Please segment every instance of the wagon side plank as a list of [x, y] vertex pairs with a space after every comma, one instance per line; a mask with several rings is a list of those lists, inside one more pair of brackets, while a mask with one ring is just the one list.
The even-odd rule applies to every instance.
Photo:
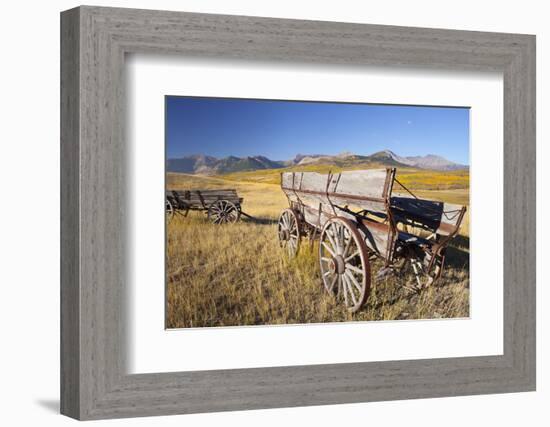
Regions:
[[373, 170], [342, 172], [335, 174], [321, 174], [313, 172], [287, 172], [282, 174], [282, 189], [291, 201], [302, 203], [314, 208], [318, 208], [319, 202], [332, 208], [333, 204], [342, 206], [351, 205], [359, 208], [382, 213], [386, 212], [386, 194], [388, 190], [388, 176], [392, 174], [393, 169], [377, 169]]
[[350, 171], [332, 174], [327, 188], [327, 180], [330, 175], [313, 172], [286, 172], [282, 174], [282, 188], [297, 191], [311, 191], [336, 193], [352, 195], [363, 197], [384, 198], [384, 190], [388, 173], [388, 169], [376, 169], [374, 170]]

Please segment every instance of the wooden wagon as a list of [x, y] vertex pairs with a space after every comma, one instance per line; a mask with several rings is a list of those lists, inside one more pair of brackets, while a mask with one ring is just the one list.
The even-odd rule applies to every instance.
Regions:
[[[308, 172], [286, 172], [281, 175], [281, 186], [289, 201], [289, 207], [281, 213], [278, 223], [278, 235], [281, 246], [290, 257], [296, 256], [303, 236], [319, 240], [319, 261], [322, 279], [325, 288], [342, 300], [351, 312], [359, 310], [369, 296], [371, 284], [371, 262], [378, 258], [384, 262], [377, 274], [379, 278], [391, 273], [399, 275], [412, 270], [416, 280], [416, 288], [427, 286], [440, 277], [444, 267], [446, 249], [451, 239], [457, 234], [467, 207], [435, 201], [419, 199], [396, 179], [396, 168], [383, 169], [323, 174]], [[406, 194], [393, 194], [394, 183], [401, 185]]]
[[169, 221], [176, 215], [187, 216], [190, 210], [205, 212], [210, 220], [216, 224], [233, 223], [239, 220], [241, 214], [245, 215], [241, 208], [243, 200], [237, 193], [236, 189], [211, 189], [207, 190], [166, 190], [166, 214]]

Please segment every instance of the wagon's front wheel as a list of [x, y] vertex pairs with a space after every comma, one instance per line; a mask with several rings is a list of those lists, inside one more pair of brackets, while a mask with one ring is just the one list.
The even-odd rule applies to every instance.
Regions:
[[209, 206], [208, 213], [208, 218], [215, 224], [235, 223], [239, 220], [240, 216], [240, 210], [235, 204], [230, 201], [226, 200], [217, 200]]
[[343, 301], [350, 312], [357, 312], [366, 301], [370, 293], [371, 281], [371, 273], [367, 247], [360, 233], [354, 223], [347, 219], [339, 217], [334, 217], [325, 224], [321, 233], [319, 249], [319, 260], [323, 283], [327, 291], [335, 294], [337, 298]]
[[295, 257], [299, 249], [301, 233], [300, 228], [300, 221], [295, 211], [291, 209], [285, 209], [281, 214], [278, 221], [278, 234], [280, 246], [285, 250], [290, 259], [291, 258]]

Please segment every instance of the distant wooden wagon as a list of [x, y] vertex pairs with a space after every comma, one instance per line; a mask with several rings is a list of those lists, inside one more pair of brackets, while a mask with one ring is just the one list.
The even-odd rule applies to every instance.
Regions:
[[[383, 267], [378, 271], [377, 278], [390, 273], [402, 274], [409, 266], [416, 277], [417, 289], [427, 286], [440, 277], [444, 267], [446, 249], [451, 239], [457, 234], [467, 207], [435, 201], [419, 199], [396, 179], [396, 168], [383, 169], [323, 174], [308, 172], [286, 172], [281, 175], [281, 186], [289, 201], [289, 207], [281, 213], [278, 223], [278, 235], [281, 246], [290, 257], [297, 255], [302, 237], [307, 236], [312, 240], [319, 238], [319, 261], [322, 279], [325, 288], [342, 300], [351, 312], [357, 312], [369, 297], [371, 284], [371, 261], [377, 258], [383, 260]], [[406, 191], [407, 195], [392, 195], [395, 182]]]
[[242, 215], [246, 215], [241, 208], [243, 200], [237, 193], [236, 189], [211, 189], [207, 190], [166, 190], [166, 214], [169, 221], [176, 215], [187, 216], [190, 210], [205, 212], [210, 220], [215, 224], [233, 223], [238, 221]]

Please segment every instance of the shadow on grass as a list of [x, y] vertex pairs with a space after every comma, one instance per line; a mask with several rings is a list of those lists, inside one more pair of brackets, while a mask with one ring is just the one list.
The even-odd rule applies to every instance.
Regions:
[[469, 237], [459, 235], [454, 238], [448, 248], [446, 254], [445, 263], [447, 267], [451, 267], [457, 269], [464, 269], [469, 270], [470, 264], [469, 241], [470, 241]]
[[264, 218], [254, 217], [247, 215], [246, 216], [242, 214], [241, 217], [241, 221], [246, 222], [250, 222], [255, 224], [268, 225], [273, 224], [277, 222], [278, 221], [270, 218]]

